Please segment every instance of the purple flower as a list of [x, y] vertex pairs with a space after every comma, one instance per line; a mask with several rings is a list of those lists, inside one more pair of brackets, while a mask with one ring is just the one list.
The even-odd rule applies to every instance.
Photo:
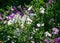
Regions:
[[21, 13], [22, 12], [18, 11], [15, 13], [21, 15]]
[[0, 21], [1, 20], [4, 18], [0, 17]]
[[20, 5], [18, 6], [17, 7], [17, 8], [21, 8], [21, 5]]
[[0, 11], [0, 20], [4, 19], [2, 17], [2, 13]]
[[13, 13], [12, 13], [6, 18], [11, 19], [13, 18], [15, 14]]
[[54, 0], [49, 0], [49, 3], [52, 3], [53, 1]]
[[59, 31], [58, 28], [54, 27], [52, 28], [53, 34], [58, 34]]
[[0, 13], [0, 17], [2, 15], [1, 11]]
[[17, 9], [15, 6], [12, 6], [11, 10], [13, 11]]
[[24, 15], [22, 12], [18, 11], [15, 13], [18, 14], [22, 16]]
[[59, 43], [60, 41], [60, 37], [56, 38], [54, 40], [55, 43]]
[[46, 7], [50, 6], [49, 5], [49, 3], [46, 3]]
[[49, 39], [46, 38], [44, 41], [47, 43], [51, 43]]
[[15, 13], [16, 13], [19, 11], [17, 10], [12, 11]]
[[26, 11], [26, 8], [23, 8], [23, 11]]
[[33, 41], [31, 41], [31, 43], [36, 43]]

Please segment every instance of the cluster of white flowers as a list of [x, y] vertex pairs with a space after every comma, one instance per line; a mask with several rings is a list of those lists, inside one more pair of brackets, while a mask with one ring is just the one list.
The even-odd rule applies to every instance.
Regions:
[[51, 37], [52, 36], [47, 30], [45, 33], [45, 36], [47, 36]]
[[32, 9], [32, 7], [31, 5], [28, 9], [28, 11]]
[[40, 9], [40, 13], [44, 14], [45, 12], [45, 10], [42, 6]]
[[20, 36], [20, 32], [21, 33], [19, 28], [16, 28], [16, 30], [14, 30], [14, 35], [16, 36]]
[[25, 23], [30, 24], [32, 23], [32, 21], [28, 15], [27, 17], [27, 22]]
[[44, 26], [44, 23], [40, 24], [41, 23], [37, 23], [37, 27], [39, 27]]
[[21, 19], [21, 16], [18, 14], [16, 14], [13, 18], [8, 21], [8, 25], [9, 25], [13, 24], [17, 22], [20, 23]]

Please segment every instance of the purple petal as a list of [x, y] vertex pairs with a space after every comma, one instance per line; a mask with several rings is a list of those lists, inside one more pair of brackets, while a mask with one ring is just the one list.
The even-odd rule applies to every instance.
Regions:
[[19, 11], [17, 10], [12, 11], [15, 13], [16, 13]]
[[0, 16], [2, 16], [2, 13], [0, 11]]
[[54, 28], [53, 26], [52, 31], [57, 32], [59, 32], [59, 29], [55, 27]]
[[2, 20], [2, 17], [0, 17], [0, 20]]
[[13, 11], [17, 9], [15, 6], [12, 6], [11, 10], [13, 10]]
[[55, 43], [59, 43], [60, 41], [60, 36], [59, 38], [55, 38], [54, 41]]
[[52, 3], [53, 1], [54, 0], [49, 0], [49, 3]]
[[26, 11], [26, 8], [23, 8], [23, 11]]
[[13, 18], [15, 14], [13, 13], [12, 13], [6, 18], [11, 19]]
[[19, 11], [17, 11], [16, 14], [21, 14], [21, 12]]
[[49, 3], [46, 3], [46, 7], [50, 6], [49, 5]]
[[47, 43], [52, 43], [48, 40], [50, 39], [48, 39], [43, 40]]
[[20, 5], [16, 8], [21, 8], [21, 5]]

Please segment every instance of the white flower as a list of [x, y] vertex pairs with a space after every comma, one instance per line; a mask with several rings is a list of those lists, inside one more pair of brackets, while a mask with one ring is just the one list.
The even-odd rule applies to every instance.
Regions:
[[40, 24], [38, 22], [37, 27], [40, 27]]
[[51, 37], [52, 35], [47, 31], [46, 30], [45, 35]]
[[5, 24], [8, 22], [5, 20], [4, 23]]
[[32, 7], [31, 5], [28, 9], [28, 11], [32, 9]]
[[19, 28], [16, 28], [16, 30], [14, 30], [14, 35], [16, 36], [20, 36], [21, 31], [20, 30]]
[[11, 43], [16, 43], [13, 41], [11, 41]]
[[35, 13], [30, 13], [29, 15], [33, 16], [37, 15]]
[[33, 22], [32, 21], [30, 18], [31, 17], [27, 17], [27, 21]]
[[21, 24], [21, 28], [24, 28], [24, 24]]
[[44, 14], [45, 11], [43, 10], [45, 10], [42, 6], [40, 9], [40, 13]]
[[8, 22], [8, 25], [11, 25], [12, 23], [12, 21], [10, 19]]
[[27, 21], [26, 24], [31, 24], [31, 22]]
[[44, 26], [44, 23], [42, 23], [41, 26]]
[[22, 22], [21, 27], [22, 28], [24, 28], [25, 20], [26, 22], [27, 15], [24, 15], [21, 19], [21, 24]]
[[36, 28], [36, 31], [40, 30], [38, 29], [40, 28]]
[[24, 24], [26, 20], [27, 16], [28, 15], [24, 15], [21, 20], [22, 22], [22, 24]]

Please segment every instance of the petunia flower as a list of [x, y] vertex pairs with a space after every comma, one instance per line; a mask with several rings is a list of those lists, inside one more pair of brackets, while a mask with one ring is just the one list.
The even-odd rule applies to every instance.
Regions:
[[56, 38], [54, 40], [55, 43], [59, 43], [60, 41], [60, 37]]
[[0, 20], [4, 19], [2, 17], [2, 13], [0, 11]]
[[0, 17], [0, 21], [1, 20], [4, 18]]
[[12, 19], [13, 18], [15, 14], [13, 13], [10, 14], [10, 15], [5, 18]]
[[49, 0], [49, 3], [52, 3], [53, 1], [54, 0]]
[[58, 34], [59, 33], [59, 29], [55, 27], [52, 28], [53, 34]]
[[18, 5], [17, 8], [21, 8], [21, 5]]
[[11, 9], [13, 11], [17, 9], [15, 6], [12, 6]]
[[46, 38], [44, 41], [47, 43], [51, 43], [49, 39]]
[[47, 30], [45, 33], [45, 36], [47, 36], [51, 37], [52, 36]]
[[40, 9], [40, 13], [44, 14], [45, 12], [45, 10], [42, 6]]

